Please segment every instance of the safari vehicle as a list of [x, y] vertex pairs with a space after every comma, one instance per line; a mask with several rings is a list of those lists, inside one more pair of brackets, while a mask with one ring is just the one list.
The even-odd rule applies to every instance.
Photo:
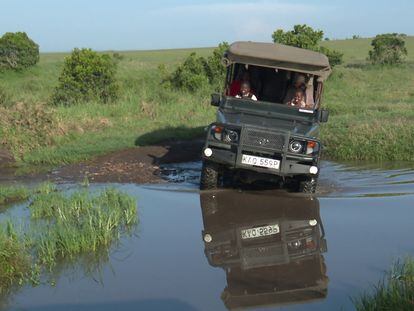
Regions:
[[[217, 120], [207, 128], [207, 135], [202, 154], [203, 164], [200, 185], [200, 189], [214, 189], [230, 176], [245, 182], [268, 179], [293, 185], [300, 192], [315, 192], [319, 173], [319, 163], [321, 152], [321, 144], [319, 138], [320, 123], [328, 121], [328, 111], [321, 108], [323, 84], [331, 71], [328, 58], [320, 53], [294, 47], [271, 43], [237, 42], [232, 44], [224, 55], [223, 62], [227, 68], [225, 91], [221, 94], [213, 94], [211, 104], [218, 107]], [[304, 94], [303, 106], [285, 104], [286, 97], [292, 90], [295, 79], [301, 75], [304, 79], [302, 87]], [[249, 77], [249, 83], [255, 96], [249, 97], [238, 96], [232, 93], [234, 86], [246, 72]]]
[[205, 191], [200, 196], [204, 228], [202, 232], [206, 258], [211, 266], [222, 268], [226, 274], [227, 284], [221, 296], [225, 305], [229, 309], [249, 308], [270, 305], [276, 306], [308, 302], [325, 298], [327, 294], [328, 282], [323, 254], [327, 249], [323, 226], [319, 211], [319, 202], [317, 198], [286, 196], [264, 193], [258, 194], [245, 192], [225, 191]]

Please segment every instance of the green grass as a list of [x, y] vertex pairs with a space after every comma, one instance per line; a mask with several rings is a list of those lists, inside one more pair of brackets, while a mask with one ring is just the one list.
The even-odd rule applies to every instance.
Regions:
[[[29, 127], [17, 128], [13, 119], [7, 128], [0, 129], [0, 138], [23, 164], [50, 164], [55, 165], [79, 161], [120, 149], [150, 143], [156, 140], [172, 138], [190, 138], [202, 134], [201, 128], [214, 120], [215, 108], [209, 105], [209, 90], [201, 90], [196, 94], [167, 90], [161, 86], [162, 76], [157, 67], [165, 63], [167, 70], [171, 70], [193, 50], [204, 56], [212, 52], [212, 48], [171, 50], [118, 52], [124, 57], [120, 62], [117, 76], [121, 86], [121, 97], [117, 103], [110, 104], [90, 103], [69, 107], [58, 107], [52, 112], [54, 119], [50, 133], [45, 137], [39, 137], [39, 131]], [[345, 52], [345, 63], [335, 68], [334, 74], [325, 84], [324, 105], [331, 110], [329, 123], [323, 126], [322, 138], [326, 146], [324, 153], [325, 157], [338, 160], [375, 160], [379, 161], [402, 160], [414, 160], [413, 118], [414, 92], [412, 88], [414, 80], [414, 37], [408, 37], [406, 41], [409, 54], [406, 63], [397, 67], [378, 67], [369, 65], [366, 60], [370, 46], [370, 39], [324, 41], [323, 45]], [[9, 72], [0, 74], [0, 84], [9, 94], [14, 102], [21, 101], [29, 103], [48, 102], [55, 86], [66, 54], [62, 53], [42, 54], [38, 65], [24, 72]], [[48, 122], [38, 122], [39, 126]]]
[[58, 191], [53, 184], [44, 184], [34, 190], [25, 190], [32, 193], [29, 206], [30, 218], [19, 222], [19, 230], [15, 229], [17, 220], [4, 218], [0, 224], [0, 295], [8, 293], [15, 288], [28, 283], [38, 284], [42, 271], [52, 273], [57, 264], [75, 262], [79, 257], [88, 255], [92, 257], [104, 254], [108, 255], [111, 248], [123, 235], [132, 233], [138, 221], [136, 203], [135, 199], [126, 194], [115, 189], [109, 188], [97, 193], [91, 193], [87, 188], [73, 192], [69, 195]]
[[395, 263], [391, 270], [387, 274], [386, 278], [377, 285], [373, 287], [372, 291], [364, 294], [359, 297], [354, 299], [355, 308], [359, 311], [395, 310], [414, 310], [414, 261], [412, 258], [408, 258], [403, 261]]
[[36, 246], [38, 251], [39, 264], [45, 264], [49, 267], [53, 267], [59, 259], [74, 259], [76, 255], [87, 252], [94, 253], [103, 248], [108, 249], [113, 242], [119, 239], [122, 233], [136, 224], [137, 218], [135, 200], [129, 196], [121, 193], [114, 189], [108, 189], [95, 197], [90, 195], [88, 190], [77, 192], [68, 197], [59, 192], [37, 195], [30, 206], [32, 220], [42, 220], [39, 232], [36, 225], [34, 232]]
[[30, 191], [26, 188], [18, 186], [0, 186], [0, 205], [2, 205], [18, 201], [22, 201], [27, 199], [30, 195]]
[[32, 263], [32, 259], [30, 255], [30, 251], [27, 247], [26, 241], [18, 236], [11, 223], [9, 221], [5, 226], [0, 228], [0, 297], [1, 297], [7, 294], [17, 286], [20, 286], [36, 277], [36, 267]]

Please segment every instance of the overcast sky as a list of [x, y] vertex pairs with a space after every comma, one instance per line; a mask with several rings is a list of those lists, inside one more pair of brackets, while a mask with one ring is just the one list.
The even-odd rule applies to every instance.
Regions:
[[0, 0], [0, 35], [6, 32], [25, 31], [40, 45], [41, 51], [68, 51], [76, 47], [88, 47], [99, 50], [127, 50], [214, 46], [223, 41], [249, 40], [256, 41], [270, 41], [272, 32], [278, 28], [289, 29], [295, 24], [304, 23], [323, 30], [326, 36], [332, 38], [345, 38], [357, 34], [363, 36], [372, 36], [379, 33], [394, 32], [414, 35], [414, 23], [413, 19], [414, 1], [410, 0], [385, 1], [381, 0], [334, 0], [326, 1], [318, 0], [232, 1], [178, 0], [152, 1], [120, 0], [116, 1], [98, 0]]

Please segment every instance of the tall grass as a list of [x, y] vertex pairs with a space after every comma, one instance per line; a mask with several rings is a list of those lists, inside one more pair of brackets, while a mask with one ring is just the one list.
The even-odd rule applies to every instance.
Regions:
[[30, 192], [27, 188], [19, 186], [0, 186], [0, 205], [8, 204], [13, 202], [26, 200], [29, 196]]
[[77, 191], [69, 195], [60, 192], [51, 184], [43, 184], [31, 198], [29, 206], [30, 218], [22, 223], [20, 230], [14, 229], [14, 220], [6, 220], [0, 223], [0, 288], [6, 293], [16, 286], [23, 285], [30, 281], [34, 283], [38, 282], [41, 270], [52, 272], [58, 263], [68, 263], [75, 262], [79, 256], [88, 256], [93, 257], [108, 253], [122, 235], [132, 233], [137, 223], [137, 211], [135, 199], [124, 193], [112, 188], [94, 194], [85, 189]]
[[37, 266], [32, 264], [32, 259], [30, 253], [30, 249], [28, 249], [28, 244], [24, 237], [19, 236], [11, 222], [7, 222], [4, 226], [0, 227], [0, 297], [7, 294], [17, 286], [20, 286], [29, 281], [36, 283], [36, 280], [38, 271]]
[[[104, 247], [109, 247], [112, 243], [120, 238], [121, 234], [136, 223], [136, 204], [134, 199], [113, 189], [108, 189], [96, 197], [92, 197], [87, 190], [75, 193], [68, 197], [59, 192], [43, 195], [39, 195], [35, 198], [30, 206], [31, 216], [33, 220], [43, 220], [40, 225], [40, 235], [36, 236], [38, 248], [38, 257], [41, 263], [52, 267], [60, 258], [73, 259], [78, 254], [86, 252], [95, 252]], [[36, 232], [39, 227], [35, 227]]]
[[387, 274], [386, 278], [373, 288], [372, 292], [364, 294], [354, 300], [354, 305], [358, 311], [396, 310], [402, 311], [407, 310], [414, 310], [414, 262], [413, 258], [406, 258], [405, 260], [397, 262]]

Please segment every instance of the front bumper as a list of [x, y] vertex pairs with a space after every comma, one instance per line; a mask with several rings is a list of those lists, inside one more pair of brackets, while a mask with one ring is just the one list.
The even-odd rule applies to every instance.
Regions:
[[[279, 176], [288, 177], [299, 175], [312, 175], [310, 172], [310, 168], [314, 166], [318, 167], [319, 155], [308, 156], [304, 155], [295, 155], [287, 153], [287, 146], [290, 138], [286, 136], [286, 141], [281, 149], [282, 150], [273, 150], [265, 148], [246, 146], [241, 143], [239, 144], [227, 144], [216, 141], [208, 136], [202, 153], [202, 157], [204, 160], [220, 164], [228, 168], [233, 169], [247, 170], [251, 171]], [[245, 154], [280, 160], [280, 165], [279, 169], [264, 168], [245, 164], [242, 163], [242, 155]], [[204, 150], [207, 148], [211, 149], [212, 152], [210, 156], [206, 156]]]

